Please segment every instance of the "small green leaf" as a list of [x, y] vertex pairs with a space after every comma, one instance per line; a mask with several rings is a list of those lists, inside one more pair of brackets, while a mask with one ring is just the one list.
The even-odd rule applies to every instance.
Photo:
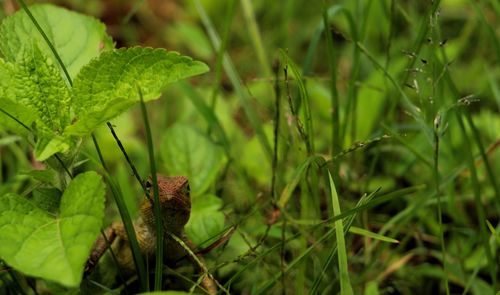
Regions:
[[200, 245], [212, 238], [217, 236], [224, 228], [224, 215], [220, 210], [223, 203], [219, 198], [213, 195], [203, 195], [205, 196], [194, 197], [192, 201], [191, 215], [189, 221], [186, 226], [186, 233], [189, 237], [196, 245]]
[[215, 181], [217, 176], [226, 162], [226, 158], [222, 147], [217, 145], [204, 135], [198, 132], [193, 128], [187, 125], [177, 124], [167, 130], [163, 135], [162, 143], [160, 152], [165, 164], [166, 169], [173, 175], [184, 175], [189, 178], [192, 190], [192, 195], [198, 196], [205, 192]]
[[[96, 19], [92, 17], [70, 11], [66, 9], [47, 4], [33, 5], [29, 7], [31, 12], [59, 54], [71, 77], [75, 77], [82, 67], [99, 54], [101, 50], [113, 48], [113, 44], [111, 39], [106, 33], [105, 25]], [[20, 10], [14, 14], [5, 18], [0, 25], [0, 51], [7, 61], [15, 61], [19, 53], [19, 48], [27, 44], [34, 42], [42, 51], [45, 55], [55, 59], [46, 42], [24, 10]]]
[[97, 58], [84, 67], [74, 81], [73, 96], [72, 104], [76, 118], [76, 123], [68, 128], [67, 133], [73, 135], [85, 135], [91, 132], [99, 125], [122, 113], [133, 104], [139, 101], [138, 87], [140, 87], [144, 100], [147, 101], [158, 98], [167, 85], [176, 81], [206, 72], [208, 68], [205, 64], [174, 52], [169, 52], [163, 49], [143, 48], [135, 47], [133, 48], [123, 48], [104, 52]]
[[38, 207], [31, 201], [18, 195], [10, 194], [0, 196], [0, 258], [13, 267], [26, 274], [52, 280], [69, 287], [77, 287], [81, 281], [84, 264], [89, 254], [94, 241], [99, 233], [104, 215], [104, 185], [100, 176], [94, 172], [88, 172], [79, 175], [72, 181], [62, 196], [58, 216], [52, 216]]
[[70, 146], [69, 142], [68, 144], [69, 139], [64, 137], [49, 133], [44, 135], [38, 140], [35, 146], [35, 156], [39, 161], [43, 161], [47, 159], [51, 156], [59, 152], [64, 152], [68, 150]]

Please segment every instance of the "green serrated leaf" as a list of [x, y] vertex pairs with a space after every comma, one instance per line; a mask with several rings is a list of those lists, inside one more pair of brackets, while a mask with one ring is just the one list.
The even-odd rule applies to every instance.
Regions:
[[161, 49], [135, 47], [133, 48], [123, 48], [104, 52], [97, 58], [84, 67], [74, 81], [73, 96], [72, 104], [76, 118], [76, 123], [68, 128], [67, 133], [73, 135], [85, 135], [91, 132], [99, 125], [118, 115], [135, 103], [139, 101], [138, 87], [140, 87], [144, 100], [146, 101], [158, 98], [168, 84], [208, 71], [208, 67], [203, 63], [181, 55]]
[[12, 75], [10, 87], [3, 85], [5, 88], [12, 91], [8, 97], [10, 100], [16, 101], [37, 111], [37, 116], [40, 122], [50, 130], [61, 133], [69, 122], [69, 107], [70, 97], [69, 90], [56, 67], [55, 67], [52, 58], [45, 57], [35, 44], [24, 47], [20, 50]]
[[68, 126], [65, 132], [65, 136], [85, 136], [89, 134], [96, 129], [102, 124], [115, 117], [125, 112], [129, 108], [135, 104], [135, 101], [125, 100], [120, 98], [116, 99], [109, 99], [109, 101], [103, 102], [102, 105], [96, 105], [92, 108], [89, 107], [89, 111], [85, 113], [82, 111], [75, 121], [73, 125]]
[[22, 105], [15, 96], [16, 86], [15, 79], [11, 76], [16, 70], [14, 64], [7, 63], [2, 59], [0, 57], [0, 122], [2, 126], [15, 132], [22, 135], [26, 135], [30, 132], [28, 129], [37, 118], [36, 111], [31, 107]]
[[36, 44], [31, 44], [19, 48], [15, 63], [5, 63], [0, 60], [0, 107], [18, 120], [17, 122], [3, 112], [0, 116], [0, 122], [4, 122], [16, 130], [21, 128], [20, 123], [24, 124], [24, 128], [31, 128], [37, 137], [35, 152], [37, 159], [44, 160], [56, 152], [65, 151], [70, 147], [69, 141], [61, 136], [62, 132], [69, 123], [69, 108], [70, 96], [68, 87], [62, 78], [59, 71], [55, 66], [51, 58], [47, 58], [38, 48]]
[[222, 147], [215, 144], [209, 138], [187, 125], [177, 124], [170, 128], [163, 134], [162, 143], [161, 156], [165, 163], [166, 169], [173, 175], [186, 175], [190, 180], [192, 195], [195, 197], [204, 193], [215, 181], [217, 176], [223, 167], [227, 160]]
[[77, 287], [81, 280], [84, 264], [89, 254], [94, 241], [99, 233], [104, 215], [104, 185], [100, 176], [94, 172], [87, 172], [77, 176], [70, 184], [62, 196], [58, 216], [52, 216], [27, 199], [15, 194], [9, 194], [0, 196], [0, 258], [11, 266], [28, 275], [49, 279], [69, 287]]
[[204, 195], [192, 199], [191, 217], [185, 228], [187, 236], [197, 245], [199, 245], [218, 235], [224, 228], [224, 215], [220, 210], [223, 203], [219, 198], [213, 195]]
[[[105, 25], [95, 18], [67, 10], [67, 9], [47, 4], [33, 5], [29, 7], [31, 12], [59, 54], [71, 77], [75, 77], [82, 67], [99, 54], [104, 49], [110, 49], [114, 46], [111, 38], [107, 35]], [[7, 61], [15, 61], [19, 53], [19, 48], [34, 41], [46, 56], [53, 57], [52, 53], [42, 36], [38, 31], [32, 21], [22, 9], [14, 14], [5, 18], [0, 25], [0, 51]]]

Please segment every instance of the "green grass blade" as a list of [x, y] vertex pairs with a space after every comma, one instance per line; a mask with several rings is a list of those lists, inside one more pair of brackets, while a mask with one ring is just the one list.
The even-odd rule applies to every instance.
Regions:
[[216, 52], [216, 63], [214, 72], [215, 74], [215, 79], [213, 83], [214, 87], [213, 88], [211, 102], [211, 108], [215, 109], [217, 98], [221, 87], [222, 75], [222, 68], [224, 57], [229, 39], [232, 21], [234, 17], [236, 9], [236, 0], [227, 1], [226, 13], [224, 21], [224, 30], [220, 46]]
[[382, 242], [395, 243], [399, 243], [399, 241], [395, 239], [376, 233], [362, 228], [352, 226], [349, 228], [349, 232], [355, 234], [363, 236], [382, 241]]
[[[294, 118], [295, 124], [306, 146], [308, 155], [312, 155], [314, 152], [314, 143], [312, 137], [313, 132], [312, 117], [310, 107], [309, 96], [301, 73], [296, 65], [288, 56], [285, 51], [281, 50], [281, 53], [285, 62], [284, 73], [289, 106], [291, 113]], [[288, 68], [290, 68], [299, 89], [299, 100], [293, 100], [288, 85]], [[302, 116], [305, 123], [304, 126], [299, 114], [299, 110], [302, 110]], [[299, 101], [296, 105], [294, 101]]]
[[251, 40], [259, 62], [263, 72], [266, 77], [272, 77], [272, 72], [267, 58], [258, 26], [255, 16], [252, 1], [248, 0], [241, 0], [244, 17], [248, 25], [248, 29], [250, 36], [250, 40]]
[[159, 194], [156, 165], [153, 144], [147, 111], [143, 98], [141, 89], [138, 86], [138, 91], [140, 99], [141, 110], [145, 127], [148, 150], [150, 164], [150, 168], [153, 187], [154, 201], [154, 208], [156, 228], [156, 244], [155, 259], [156, 257], [155, 266], [155, 275], [154, 290], [157, 291], [161, 290], [162, 286], [163, 268], [163, 247], [164, 243], [162, 217]]
[[[349, 274], [346, 247], [344, 235], [344, 227], [342, 219], [338, 219], [340, 220], [335, 221], [335, 228], [337, 244], [340, 279], [341, 295], [349, 295], [353, 294], [352, 286], [351, 286]], [[341, 214], [339, 199], [336, 190], [331, 174], [328, 172], [332, 206], [334, 216]]]
[[500, 233], [498, 233], [496, 229], [493, 226], [487, 219], [486, 222], [487, 226], [491, 233], [491, 234], [495, 239], [497, 244], [500, 245]]
[[[319, 244], [333, 236], [335, 229], [331, 229], [317, 240], [296, 258], [291, 262], [287, 266], [283, 271], [278, 273], [255, 292], [255, 294], [268, 294], [271, 287], [280, 279], [282, 275], [284, 275], [290, 271], [298, 265], [304, 259], [309, 256], [312, 252]], [[262, 257], [268, 254], [272, 251], [277, 250], [281, 247], [281, 243], [278, 243], [271, 248], [262, 255]], [[289, 241], [297, 236], [293, 236], [286, 240]]]
[[279, 66], [274, 67], [275, 72], [274, 95], [275, 102], [273, 134], [273, 155], [272, 168], [271, 191], [271, 197], [275, 203], [277, 192], [276, 188], [276, 184], [278, 169], [279, 137], [280, 131], [281, 109], [281, 89], [279, 79], [280, 75]]
[[116, 133], [111, 123], [109, 122], [106, 123], [114, 139], [120, 150], [124, 156], [132, 171], [144, 192], [146, 193], [146, 189], [142, 180], [135, 166], [132, 162], [119, 138]]
[[142, 290], [147, 291], [149, 290], [146, 265], [139, 246], [133, 223], [120, 190], [113, 179], [110, 175], [107, 166], [103, 157], [98, 143], [94, 135], [92, 135], [94, 146], [98, 154], [100, 162], [104, 170], [104, 175], [107, 183], [110, 188], [116, 204], [126, 232], [128, 237], [134, 263], [138, 274], [140, 284]]
[[445, 286], [446, 294], [449, 295], [450, 293], [448, 277], [448, 273], [446, 257], [446, 250], [444, 238], [444, 231], [442, 217], [442, 206], [440, 186], [439, 160], [440, 135], [439, 133], [440, 131], [441, 117], [439, 113], [434, 120], [434, 163], [433, 168], [436, 194], [437, 198], [437, 209], [439, 228], [439, 237], [442, 255], [443, 273], [444, 273], [443, 278]]
[[[352, 209], [348, 212], [346, 211], [341, 214], [334, 216], [333, 221], [341, 220], [346, 217], [347, 219], [345, 223], [346, 225], [343, 232], [344, 236], [350, 231], [352, 224], [357, 214], [361, 209], [363, 205], [367, 205], [371, 202], [373, 197], [375, 196], [376, 192], [374, 192], [369, 195], [363, 195], [357, 204], [355, 208]], [[327, 271], [334, 259], [338, 249], [338, 245], [337, 244], [333, 247], [324, 263], [322, 269], [320, 273], [315, 279], [310, 290], [309, 294], [317, 294], [323, 276]], [[330, 176], [328, 180], [330, 182]], [[341, 215], [345, 215], [344, 217]], [[348, 215], [345, 214], [348, 213]]]
[[284, 208], [290, 199], [293, 192], [302, 178], [303, 175], [307, 169], [312, 163], [316, 162], [320, 163], [325, 161], [321, 156], [310, 156], [302, 163], [296, 168], [291, 179], [285, 187], [282, 192], [279, 199], [278, 204], [279, 207]]
[[[341, 151], [343, 143], [340, 140], [340, 123], [339, 112], [340, 114], [339, 96], [337, 86], [337, 62], [335, 54], [334, 55], [333, 38], [330, 33], [326, 33], [327, 56], [330, 75], [330, 90], [332, 109], [331, 119], [332, 137], [331, 154], [332, 156]], [[323, 16], [323, 29], [328, 26], [328, 14], [326, 9], [324, 9]], [[335, 167], [339, 167], [336, 164]]]
[[[500, 63], [500, 42], [498, 37], [498, 33], [496, 32], [495, 31], [494, 27], [489, 23], [481, 9], [476, 1], [469, 0], [470, 3], [474, 8], [481, 22], [486, 28], [486, 30], [492, 42], [495, 49], [496, 56], [496, 60], [497, 64]], [[483, 2], [485, 1], [480, 1]]]

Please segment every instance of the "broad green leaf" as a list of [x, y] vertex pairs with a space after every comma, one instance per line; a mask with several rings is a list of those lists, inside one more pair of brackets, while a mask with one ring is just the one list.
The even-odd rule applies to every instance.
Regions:
[[7, 264], [28, 275], [49, 279], [69, 287], [76, 287], [80, 283], [83, 272], [83, 267], [101, 227], [104, 214], [104, 185], [100, 176], [94, 172], [87, 172], [77, 176], [70, 184], [62, 196], [58, 215], [53, 216], [38, 207], [28, 199], [15, 194], [9, 194], [0, 196], [0, 256]]
[[[29, 6], [29, 9], [59, 54], [71, 77], [74, 78], [81, 68], [85, 65], [93, 58], [99, 55], [100, 51], [104, 49], [109, 49], [113, 47], [112, 39], [106, 34], [105, 25], [96, 19], [92, 17], [73, 12], [66, 9], [47, 4]], [[19, 48], [34, 41], [45, 55], [55, 59], [46, 42], [24, 10], [19, 11], [3, 20], [0, 26], [0, 51], [7, 61], [15, 61], [19, 52]]]
[[37, 188], [32, 192], [33, 198], [32, 196], [32, 201], [35, 206], [49, 213], [56, 214], [60, 205], [61, 195], [61, 191], [56, 188]]
[[73, 105], [76, 118], [76, 123], [68, 128], [67, 133], [73, 135], [85, 135], [91, 132], [99, 125], [115, 117], [140, 100], [138, 89], [139, 87], [145, 101], [158, 98], [167, 85], [176, 81], [206, 72], [208, 68], [205, 64], [174, 52], [169, 52], [163, 49], [143, 48], [135, 47], [133, 48], [123, 48], [104, 52], [97, 58], [93, 60], [81, 70], [74, 82], [72, 107]]
[[[35, 44], [28, 44], [18, 49], [15, 63], [0, 61], [0, 108], [9, 113], [11, 117], [2, 112], [0, 116], [0, 121], [16, 131], [23, 129], [22, 134], [26, 133], [26, 128], [30, 128], [37, 137], [35, 152], [37, 159], [44, 160], [54, 153], [67, 150], [70, 145], [67, 140], [61, 136], [62, 132], [69, 123], [69, 109], [70, 97], [69, 90], [52, 60], [44, 55]], [[19, 122], [14, 121], [12, 117], [16, 118]]]
[[167, 170], [173, 175], [184, 175], [188, 177], [190, 181], [193, 196], [197, 197], [206, 191], [215, 181], [217, 176], [226, 162], [226, 158], [222, 148], [211, 141], [208, 137], [187, 125], [178, 124], [166, 130], [163, 135], [161, 148], [160, 152]]
[[224, 229], [224, 215], [220, 210], [223, 203], [219, 198], [213, 195], [206, 195], [193, 198], [192, 201], [191, 215], [189, 221], [185, 227], [186, 233], [193, 242], [197, 245], [199, 245], [216, 236]]

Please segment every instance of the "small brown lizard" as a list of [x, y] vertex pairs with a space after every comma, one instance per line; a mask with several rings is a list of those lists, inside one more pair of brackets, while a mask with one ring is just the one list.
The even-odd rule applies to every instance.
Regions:
[[[185, 236], [184, 227], [189, 220], [191, 208], [190, 191], [188, 179], [183, 176], [167, 177], [157, 174], [159, 194], [164, 232], [165, 249], [164, 262], [171, 265], [178, 261], [184, 257], [190, 258], [197, 267], [202, 268], [194, 262], [194, 259], [183, 246], [172, 237], [173, 235], [179, 238], [192, 250], [194, 250], [192, 242]], [[127, 276], [136, 272], [128, 239], [123, 223], [119, 222], [115, 222], [105, 230], [106, 239], [101, 235], [96, 241], [92, 252], [87, 262], [85, 270], [86, 275], [90, 273], [106, 250], [109, 243], [117, 259], [118, 266]], [[156, 225], [154, 213], [152, 185], [150, 179], [145, 183], [149, 194], [142, 202], [140, 208], [140, 216], [134, 224], [135, 231], [140, 248], [143, 254], [149, 258], [154, 257], [156, 245]], [[202, 281], [202, 287], [210, 294], [215, 294], [216, 290], [215, 281], [207, 274], [203, 274], [205, 275]], [[198, 261], [203, 261], [202, 255], [197, 255]]]

